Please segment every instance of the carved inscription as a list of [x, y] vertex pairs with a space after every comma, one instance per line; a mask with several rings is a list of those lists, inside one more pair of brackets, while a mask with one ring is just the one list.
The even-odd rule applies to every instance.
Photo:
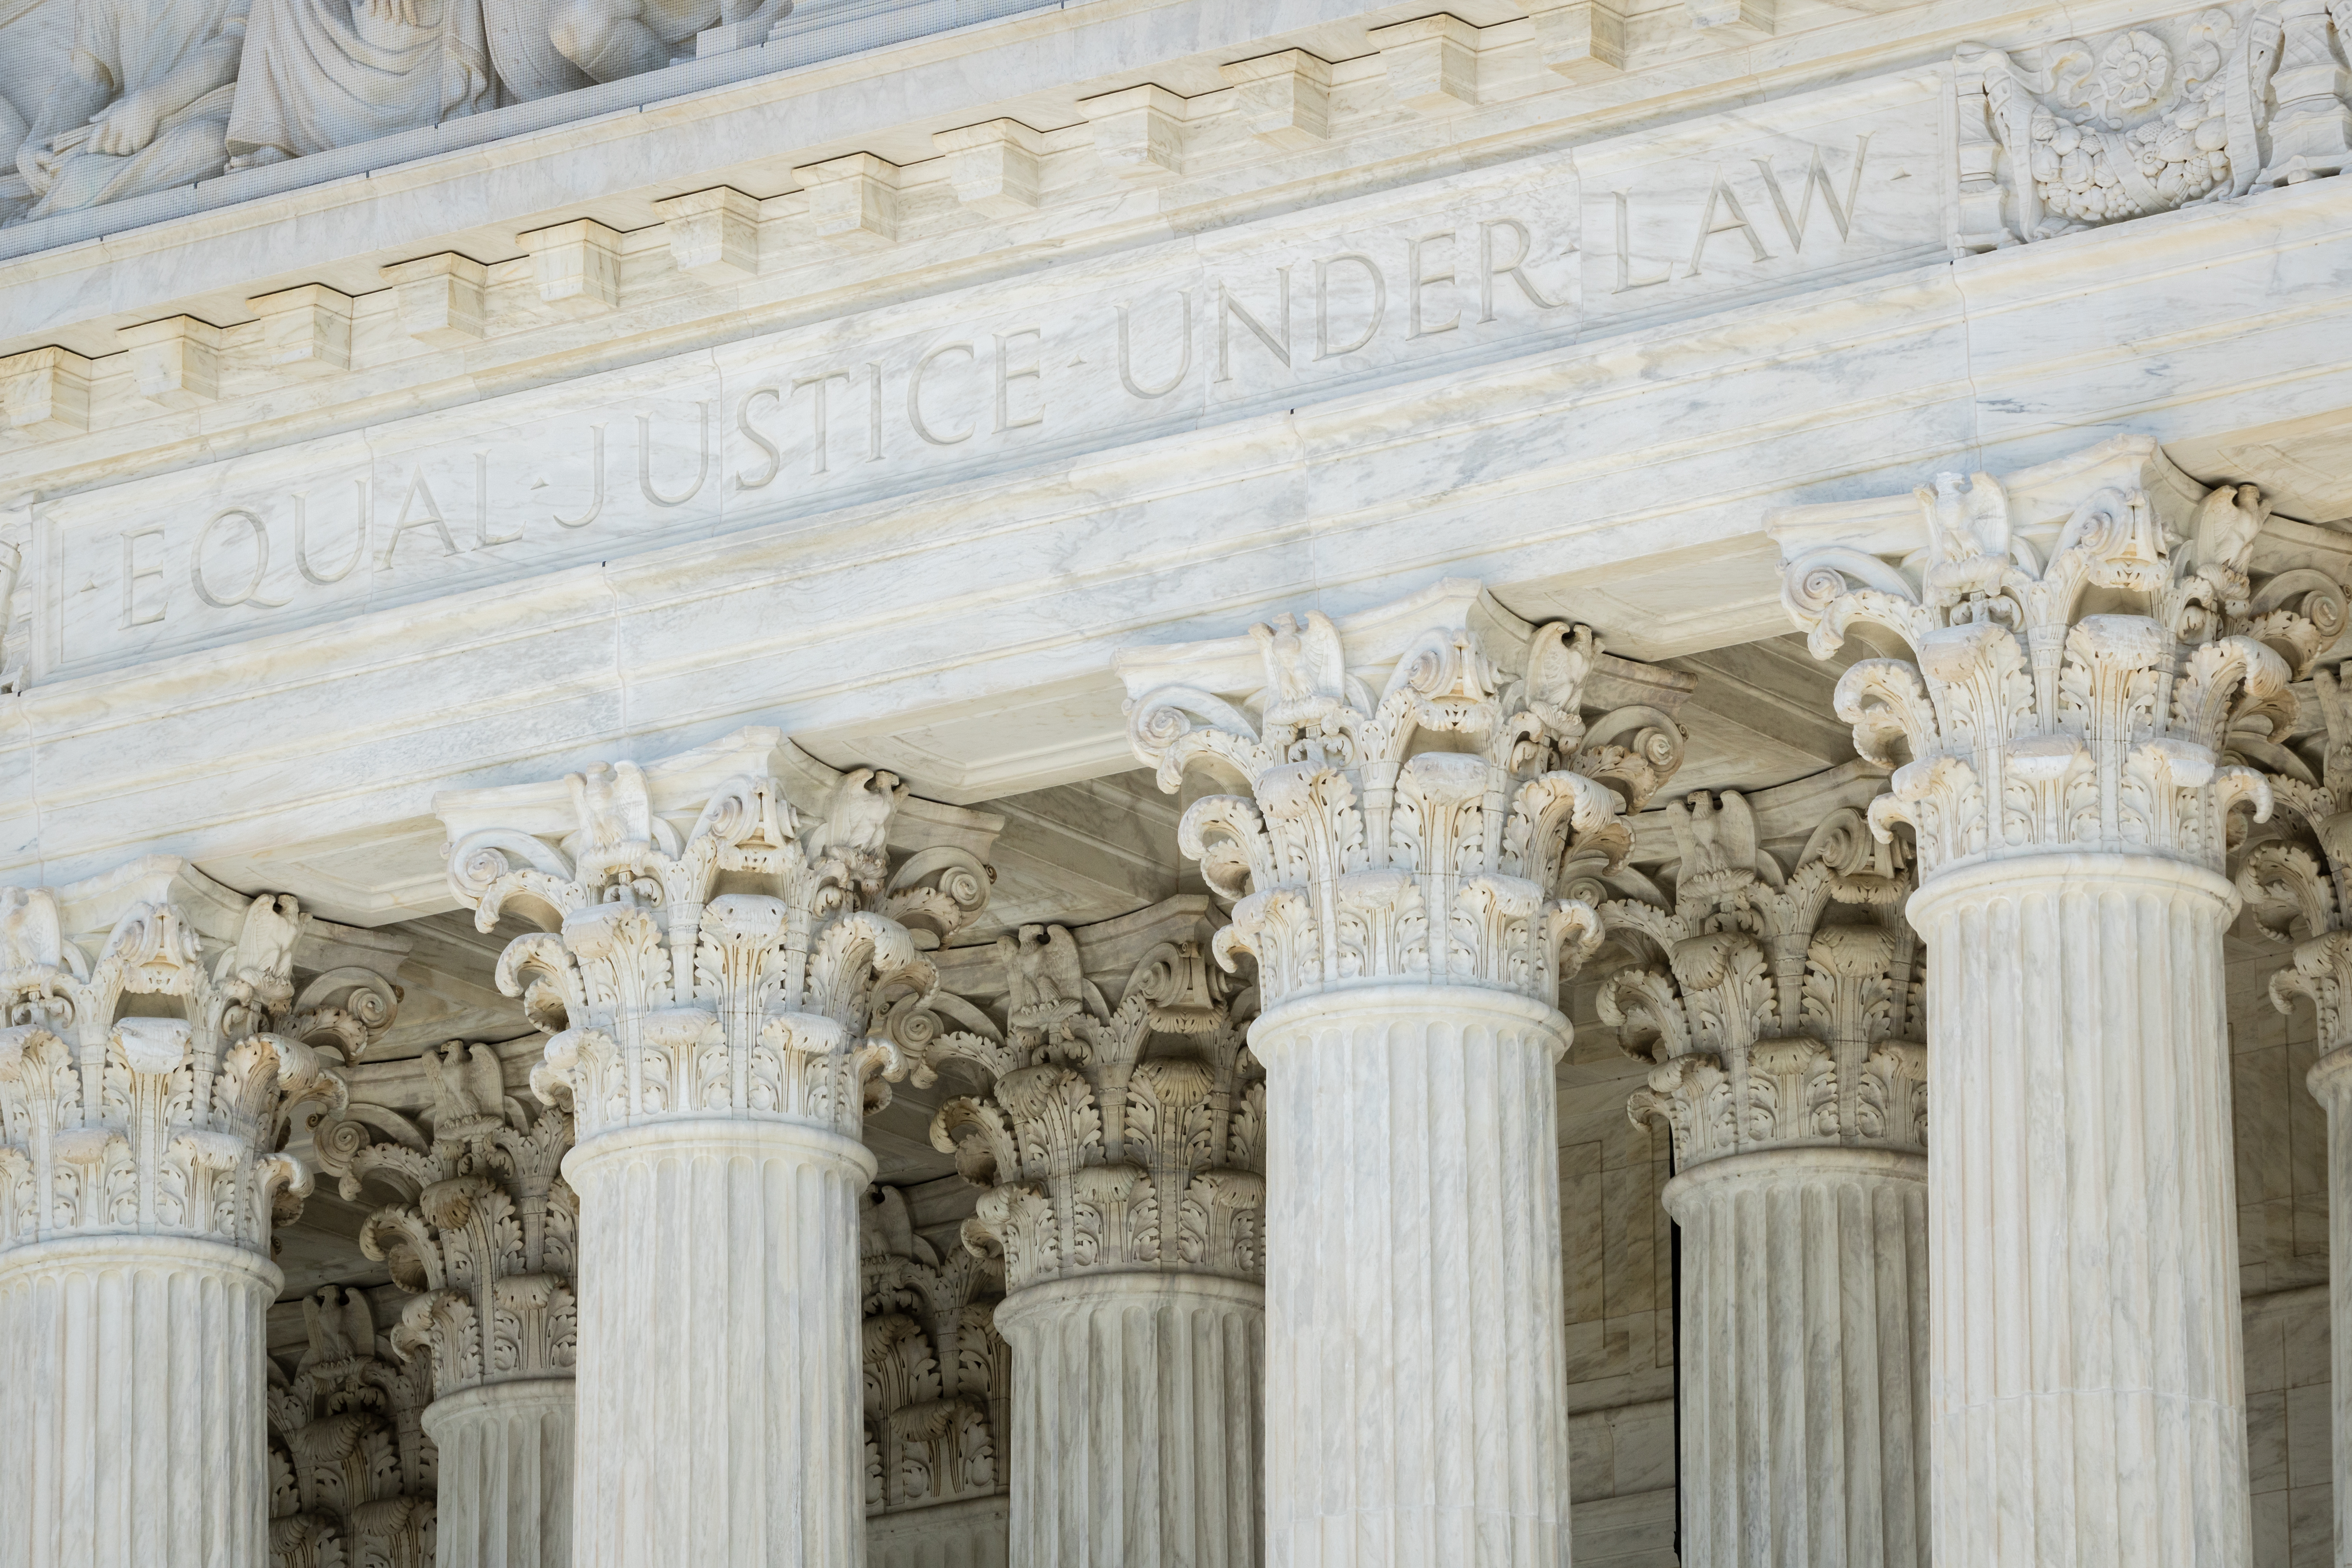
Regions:
[[487, 562], [502, 552], [611, 533], [635, 543], [674, 523], [709, 523], [719, 502], [850, 491], [888, 471], [961, 454], [1265, 390], [1309, 374], [1412, 353], [1414, 343], [1484, 328], [1539, 326], [1564, 311], [1575, 295], [1572, 252], [1535, 214], [1486, 216], [1416, 230], [1388, 247], [1354, 247], [1257, 266], [1244, 264], [1021, 321], [980, 322], [834, 360], [762, 357], [648, 405], [625, 405], [532, 427], [529, 441], [432, 445], [408, 459], [372, 455], [349, 477], [314, 478], [203, 509], [185, 522], [136, 514], [112, 530], [103, 562], [110, 633], [261, 617], [324, 600], [363, 577], [377, 593]]
[[1269, 409], [1348, 384], [1572, 343], [1628, 302], [1730, 295], [1941, 237], [1928, 178], [1932, 132], [1906, 102], [1901, 122], [1849, 116], [1809, 139], [1776, 133], [1728, 157], [1583, 155], [1529, 169], [1418, 216], [1368, 202], [1362, 219], [1317, 218], [1321, 233], [1268, 234], [1178, 263], [1074, 265], [1066, 279], [1030, 278], [926, 307], [900, 307], [398, 421], [390, 426], [41, 502], [35, 507], [33, 678], [107, 668], [176, 649], [329, 620], [803, 515]]
[[[1813, 145], [1800, 173], [1787, 157], [1755, 156], [1715, 164], [1693, 220], [1686, 190], [1675, 198], [1643, 200], [1638, 186], [1611, 191], [1612, 295], [1701, 279], [1744, 262], [1751, 266], [1804, 255], [1809, 242], [1816, 258], [1833, 254], [1852, 239], [1864, 196], [1871, 138], [1864, 132], [1841, 155]], [[1676, 246], [1673, 237], [1679, 227], [1689, 235], [1686, 248]], [[1637, 237], [1637, 218], [1654, 218]]]

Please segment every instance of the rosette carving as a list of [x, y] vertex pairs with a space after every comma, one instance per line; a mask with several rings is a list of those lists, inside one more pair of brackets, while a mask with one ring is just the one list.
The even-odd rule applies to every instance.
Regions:
[[866, 1508], [869, 1516], [1004, 1492], [1006, 1487], [1001, 1449], [1010, 1389], [1010, 1356], [992, 1322], [998, 1277], [990, 1260], [960, 1247], [943, 1260], [929, 1240], [913, 1231], [903, 1192], [878, 1184], [870, 1189], [862, 1219], [862, 1290], [866, 1474]]
[[[931, 1140], [983, 1194], [963, 1235], [974, 1251], [1002, 1252], [1008, 1289], [1096, 1272], [1188, 1271], [1256, 1281], [1262, 1276], [1264, 1081], [1245, 1047], [1253, 1001], [1208, 959], [1208, 943], [1196, 935], [1155, 943], [1134, 965], [1112, 1007], [1080, 969], [1088, 932], [1031, 928], [1003, 945], [1010, 1023], [1003, 1026], [968, 1004], [958, 1010], [965, 1027], [941, 1032], [928, 1049], [935, 1067], [956, 1063], [988, 1080], [991, 1093], [948, 1101], [932, 1121]], [[1041, 994], [1075, 999], [1075, 1009], [1037, 1007]], [[1052, 1016], [1052, 1026], [1019, 1022]]]
[[1130, 742], [1171, 794], [1195, 779], [1226, 790], [1194, 800], [1181, 821], [1180, 845], [1234, 912], [1214, 950], [1221, 963], [1239, 950], [1254, 955], [1268, 1005], [1296, 995], [1361, 984], [1411, 980], [1509, 990], [1548, 1002], [1599, 936], [1590, 903], [1563, 894], [1590, 873], [1619, 865], [1630, 840], [1620, 812], [1638, 809], [1679, 764], [1684, 736], [1669, 712], [1644, 701], [1588, 717], [1588, 692], [1605, 657], [1591, 630], [1556, 622], [1535, 629], [1507, 669], [1465, 616], [1423, 632], [1407, 646], [1377, 695], [1352, 668], [1339, 627], [1318, 611], [1252, 628], [1262, 657], [1263, 685], [1238, 705], [1202, 687], [1171, 683], [1146, 690], [1129, 706]]
[[429, 1356], [436, 1397], [490, 1384], [571, 1375], [575, 1357], [576, 1198], [560, 1174], [561, 1159], [572, 1145], [571, 1118], [558, 1107], [528, 1108], [504, 1091], [499, 1058], [490, 1046], [452, 1041], [429, 1057], [437, 1083], [435, 1104], [423, 1127], [386, 1107], [357, 1103], [318, 1127], [315, 1140], [320, 1169], [338, 1179], [343, 1200], [355, 1202], [370, 1188], [391, 1191], [404, 1201], [377, 1209], [364, 1223], [358, 1240], [365, 1256], [390, 1265], [393, 1281], [412, 1295], [389, 1339], [394, 1353], [409, 1362]]
[[133, 902], [92, 953], [62, 930], [59, 900], [46, 889], [0, 889], [0, 1247], [62, 1237], [103, 1234], [178, 1235], [226, 1241], [268, 1256], [273, 1226], [297, 1214], [311, 1177], [283, 1147], [303, 1106], [341, 1107], [347, 1090], [339, 1068], [379, 1037], [397, 1005], [398, 992], [383, 975], [345, 966], [305, 973], [296, 960], [311, 925], [291, 897], [262, 895], [247, 905], [233, 941], [209, 939], [168, 899]]
[[[2290, 149], [2274, 144], [2273, 165], [2265, 168], [2263, 145], [2283, 128], [2297, 142], [2305, 111], [2291, 108], [2273, 125], [2271, 81], [2281, 62], [2283, 33], [2277, 8], [2217, 8], [2088, 39], [2074, 37], [2016, 54], [1970, 46], [1962, 49], [1953, 67], [1960, 132], [1960, 244], [1972, 250], [2040, 240], [2116, 221], [2242, 195], [2261, 178], [2273, 181], [2340, 167], [2341, 136], [2334, 138], [2339, 160], [2294, 176], [2281, 167]], [[2299, 6], [2316, 25], [2289, 23], [2284, 41], [2291, 60], [2329, 56], [2326, 16], [2316, 4]]]
[[1628, 1103], [1633, 1121], [1663, 1124], [1673, 1137], [1677, 1168], [1752, 1149], [1811, 1145], [1856, 1145], [1918, 1152], [1926, 1145], [1923, 952], [1901, 913], [1912, 886], [1891, 844], [1874, 844], [1861, 812], [1844, 807], [1825, 819], [1788, 868], [1759, 845], [1753, 812], [1738, 793], [1700, 794], [1667, 806], [1680, 850], [1670, 900], [1616, 899], [1600, 908], [1608, 932], [1648, 966], [1621, 969], [1602, 984], [1597, 1008], [1629, 1052], [1656, 1064], [1646, 1085]]
[[925, 847], [891, 868], [886, 835], [905, 789], [892, 774], [860, 768], [839, 779], [822, 820], [797, 813], [773, 774], [741, 773], [709, 792], [687, 828], [653, 809], [645, 773], [625, 762], [569, 777], [577, 826], [559, 840], [514, 829], [479, 829], [461, 836], [451, 849], [450, 883], [487, 932], [508, 912], [524, 913], [550, 929], [514, 939], [499, 960], [498, 981], [551, 1037], [531, 1085], [543, 1100], [569, 1106], [582, 1138], [649, 1118], [718, 1114], [797, 1120], [854, 1135], [911, 1064], [901, 1046], [935, 984], [929, 952], [983, 908], [990, 872], [967, 850]]
[[1834, 544], [1799, 552], [1788, 567], [1783, 600], [1819, 658], [1833, 655], [1855, 623], [1874, 623], [1907, 643], [1916, 662], [1873, 658], [1846, 669], [1835, 702], [1863, 755], [1893, 770], [1893, 792], [1872, 805], [1870, 825], [1883, 837], [1899, 822], [1914, 827], [1922, 879], [1972, 861], [2075, 849], [2146, 853], [2221, 869], [2229, 813], [2242, 804], [2266, 818], [2273, 791], [2258, 770], [2224, 760], [2243, 736], [2257, 744], [2284, 740], [2295, 717], [2288, 685], [2344, 626], [2342, 589], [2315, 572], [2284, 572], [2256, 584], [2248, 563], [2268, 513], [2252, 486], [2224, 486], [2206, 493], [2186, 526], [2175, 526], [2139, 486], [2104, 485], [2076, 502], [2053, 534], [2013, 512], [2007, 490], [1990, 475], [1945, 475], [1916, 495], [1925, 546], [1897, 563], [1854, 547]]

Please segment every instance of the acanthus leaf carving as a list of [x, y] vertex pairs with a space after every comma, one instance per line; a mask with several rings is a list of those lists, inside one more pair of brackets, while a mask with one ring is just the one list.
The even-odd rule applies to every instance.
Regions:
[[362, 1289], [329, 1285], [302, 1299], [307, 1343], [290, 1375], [273, 1362], [269, 1368], [268, 1421], [273, 1474], [270, 1540], [270, 1568], [323, 1568], [327, 1564], [369, 1565], [373, 1568], [430, 1568], [434, 1561], [437, 1456], [422, 1426], [422, 1412], [432, 1397], [429, 1372], [383, 1355], [373, 1309]]
[[2052, 533], [2017, 511], [2008, 489], [1989, 476], [1945, 475], [1918, 493], [1924, 546], [1899, 565], [1843, 544], [1792, 551], [1782, 598], [1820, 658], [1834, 654], [1855, 622], [1875, 623], [1908, 644], [1916, 660], [1865, 659], [1841, 676], [1834, 701], [1864, 756], [1893, 769], [1892, 791], [1870, 808], [1873, 832], [1912, 826], [1922, 878], [1981, 859], [2080, 849], [2144, 852], [2221, 868], [2231, 813], [2241, 804], [2265, 818], [2274, 792], [2258, 771], [2224, 759], [2240, 734], [2283, 736], [2294, 709], [2288, 688], [2343, 616], [2341, 593], [2284, 574], [2255, 589], [2246, 570], [2251, 544], [2267, 517], [2249, 486], [2208, 490], [2194, 520], [2168, 521], [2145, 488], [2114, 483], [2091, 487]]
[[867, 1451], [866, 1512], [873, 1515], [1005, 1491], [1000, 1452], [1010, 1394], [1010, 1356], [992, 1322], [999, 1278], [988, 1259], [969, 1248], [952, 1247], [945, 1259], [913, 1226], [905, 1193], [879, 1184], [869, 1189], [862, 1215], [862, 1293], [866, 1440]]
[[[942, 1034], [939, 1063], [953, 1059], [987, 1074], [990, 1092], [950, 1100], [933, 1118], [931, 1139], [983, 1193], [964, 1233], [968, 1247], [1002, 1254], [1009, 1289], [1087, 1273], [1187, 1270], [1255, 1280], [1262, 1267], [1264, 1107], [1262, 1077], [1247, 1050], [1248, 999], [1210, 958], [1204, 922], [1190, 916], [1191, 933], [1156, 943], [1134, 963], [1113, 1007], [1084, 970], [1090, 932], [1050, 927], [998, 947], [1006, 972], [1007, 1047], [980, 1053]], [[1060, 978], [1041, 982], [1039, 964], [1051, 963]]]
[[654, 1117], [719, 1114], [796, 1120], [855, 1135], [866, 1114], [887, 1102], [889, 1080], [929, 1070], [920, 1053], [936, 973], [927, 955], [984, 908], [990, 872], [969, 850], [946, 845], [916, 850], [892, 871], [887, 835], [907, 788], [891, 773], [857, 768], [834, 781], [822, 820], [802, 817], [774, 773], [744, 773], [712, 786], [685, 832], [654, 808], [646, 773], [625, 762], [570, 777], [574, 828], [562, 837], [490, 826], [459, 835], [450, 851], [449, 883], [486, 932], [509, 910], [524, 910], [554, 929], [514, 938], [499, 960], [498, 981], [551, 1037], [532, 1088], [568, 1105], [582, 1138]]
[[309, 1173], [281, 1148], [298, 1116], [341, 1110], [348, 1092], [341, 1068], [388, 1026], [399, 993], [386, 977], [349, 967], [317, 975], [297, 988], [296, 950], [309, 921], [290, 897], [265, 894], [249, 901], [236, 936], [211, 946], [168, 898], [133, 901], [91, 957], [62, 931], [57, 897], [47, 889], [0, 889], [0, 1248], [76, 1233], [178, 1234], [226, 1241], [268, 1256], [273, 1226], [290, 1219], [311, 1187]]
[[572, 1117], [557, 1106], [530, 1110], [504, 1092], [500, 1062], [492, 1047], [452, 1040], [431, 1056], [439, 1088], [427, 1134], [378, 1106], [352, 1106], [347, 1115], [320, 1123], [315, 1141], [322, 1171], [338, 1178], [347, 1201], [373, 1185], [404, 1200], [373, 1212], [358, 1237], [364, 1256], [389, 1265], [394, 1283], [415, 1294], [390, 1338], [396, 1355], [429, 1366], [437, 1396], [499, 1381], [571, 1376], [578, 1204], [559, 1169], [572, 1143]]
[[1861, 811], [1841, 806], [1813, 831], [1790, 868], [1759, 846], [1753, 811], [1744, 795], [1729, 791], [1670, 804], [1667, 810], [1680, 854], [1671, 879], [1671, 906], [1635, 896], [1611, 900], [1599, 910], [1611, 934], [1634, 959], [1604, 980], [1596, 1002], [1602, 1020], [1619, 1029], [1621, 1046], [1656, 1065], [1628, 1107], [1636, 1124], [1655, 1121], [1672, 1136], [1677, 1167], [1753, 1150], [1808, 1146], [1866, 1146], [1916, 1152], [1925, 1147], [1924, 1017], [1914, 998], [1925, 954], [1900, 914], [1912, 883], [1893, 845], [1873, 841]]
[[[1350, 667], [1339, 626], [1317, 611], [1254, 626], [1264, 684], [1238, 704], [1181, 681], [1144, 685], [1129, 706], [1130, 743], [1171, 793], [1195, 775], [1229, 787], [1194, 799], [1180, 823], [1180, 847], [1234, 912], [1213, 950], [1223, 963], [1250, 952], [1269, 1005], [1304, 993], [1402, 979], [1506, 989], [1549, 1003], [1598, 934], [1589, 906], [1565, 893], [1595, 868], [1615, 868], [1630, 842], [1621, 814], [1640, 807], [1681, 762], [1681, 727], [1653, 700], [1596, 711], [1591, 694], [1602, 671], [1622, 689], [1642, 668], [1607, 659], [1591, 629], [1556, 623], [1518, 632], [1479, 630], [1473, 604], [1407, 641], [1378, 695]], [[1524, 637], [1512, 668], [1496, 660], [1489, 643]]]

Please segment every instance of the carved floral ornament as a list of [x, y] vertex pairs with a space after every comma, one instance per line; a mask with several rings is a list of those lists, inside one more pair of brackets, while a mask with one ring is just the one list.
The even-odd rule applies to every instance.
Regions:
[[2230, 812], [2242, 805], [2267, 819], [2274, 791], [2259, 770], [2226, 759], [2231, 752], [2285, 741], [2298, 716], [2290, 686], [2346, 628], [2345, 594], [2325, 573], [2298, 567], [2256, 581], [2249, 564], [2269, 513], [2254, 486], [2197, 487], [2163, 464], [2198, 500], [2161, 506], [2143, 484], [2100, 483], [2052, 526], [2013, 509], [2009, 490], [1989, 475], [1945, 475], [1916, 495], [1924, 545], [1897, 561], [1847, 544], [1793, 550], [1783, 600], [1819, 658], [1832, 656], [1858, 624], [1893, 634], [1914, 657], [1857, 662], [1839, 679], [1834, 700], [1864, 756], [1894, 770], [1891, 793], [1871, 805], [1870, 826], [1883, 838], [1900, 822], [1914, 827], [1921, 878], [1976, 860], [2074, 848], [2140, 851], [2222, 869]]
[[999, 1447], [1010, 1390], [1010, 1355], [992, 1321], [998, 1280], [992, 1260], [965, 1247], [952, 1247], [944, 1260], [928, 1239], [914, 1232], [903, 1192], [878, 1184], [869, 1190], [861, 1222], [864, 1391], [867, 1513], [872, 1516], [1004, 1491]]
[[362, 1225], [358, 1241], [365, 1257], [389, 1265], [393, 1282], [412, 1294], [390, 1339], [394, 1354], [413, 1363], [428, 1354], [437, 1395], [488, 1384], [571, 1375], [575, 1352], [576, 1197], [559, 1174], [562, 1158], [571, 1146], [571, 1118], [558, 1107], [530, 1110], [505, 1092], [499, 1055], [490, 1046], [451, 1041], [427, 1058], [437, 1085], [434, 1106], [424, 1126], [384, 1106], [358, 1102], [318, 1125], [313, 1139], [321, 1170], [339, 1178], [341, 1198], [356, 1202], [370, 1185], [391, 1190], [405, 1201], [377, 1209]]
[[461, 836], [451, 849], [450, 884], [486, 933], [510, 910], [551, 928], [516, 938], [500, 956], [498, 982], [551, 1037], [530, 1081], [542, 1100], [569, 1105], [581, 1138], [653, 1117], [715, 1114], [796, 1119], [855, 1136], [866, 1113], [887, 1102], [887, 1080], [922, 1068], [904, 1054], [896, 1032], [921, 1012], [936, 981], [925, 956], [984, 907], [990, 873], [971, 853], [948, 846], [919, 849], [891, 869], [886, 835], [905, 789], [892, 774], [859, 768], [838, 780], [823, 820], [803, 820], [773, 773], [743, 773], [717, 785], [686, 831], [653, 808], [643, 772], [626, 762], [570, 776], [577, 826], [559, 841], [517, 829], [481, 828]]
[[2344, 100], [2343, 29], [2352, 9], [2326, 0], [2280, 0], [2275, 4], [2213, 7], [2155, 20], [2111, 33], [2009, 51], [1969, 45], [1959, 51], [1953, 70], [1960, 139], [1956, 244], [1965, 251], [2043, 239], [2126, 218], [2240, 196], [2257, 187], [2334, 175], [2352, 161], [2352, 112]]
[[1811, 1145], [1923, 1150], [1927, 1129], [1923, 951], [1901, 911], [1913, 885], [1893, 844], [1874, 843], [1861, 812], [1843, 807], [1820, 825], [1788, 868], [1759, 844], [1754, 815], [1744, 796], [1729, 791], [1668, 805], [1680, 851], [1670, 897], [1637, 881], [1638, 894], [1600, 907], [1608, 932], [1649, 965], [1618, 970], [1601, 986], [1597, 1007], [1628, 1052], [1655, 1064], [1646, 1088], [1633, 1096], [1628, 1112], [1636, 1124], [1655, 1121], [1672, 1132], [1677, 1167], [1755, 1149]]
[[2044, 238], [2095, 225], [2244, 194], [2263, 171], [2261, 136], [2268, 80], [2277, 61], [2280, 26], [2275, 9], [2242, 14], [2216, 8], [2087, 40], [2072, 38], [2013, 55], [1996, 49], [1964, 48], [1957, 64], [1961, 105], [1963, 243], [1973, 249]]
[[1196, 937], [1156, 943], [1134, 965], [1113, 1008], [1081, 970], [1080, 940], [1064, 928], [1029, 927], [1001, 941], [1010, 998], [1004, 1027], [968, 1003], [952, 1006], [961, 1028], [943, 1031], [926, 1047], [932, 1064], [967, 1063], [992, 1085], [989, 1095], [952, 1099], [933, 1118], [931, 1140], [983, 1194], [963, 1236], [970, 1248], [1002, 1251], [1009, 1289], [1087, 1273], [1175, 1270], [1255, 1280], [1263, 1275], [1265, 1082], [1245, 1044], [1255, 995], [1228, 980]]
[[1588, 721], [1584, 696], [1603, 650], [1591, 629], [1556, 622], [1535, 629], [1515, 668], [1503, 668], [1468, 623], [1434, 626], [1410, 642], [1377, 696], [1351, 668], [1339, 628], [1318, 611], [1252, 628], [1263, 655], [1264, 685], [1238, 705], [1197, 686], [1173, 683], [1143, 692], [1129, 708], [1132, 746], [1171, 794], [1195, 775], [1237, 792], [1198, 797], [1181, 819], [1180, 844], [1220, 898], [1235, 900], [1232, 923], [1216, 937], [1214, 953], [1227, 966], [1237, 949], [1255, 956], [1266, 1005], [1335, 986], [1403, 980], [1503, 988], [1547, 1002], [1600, 938], [1591, 903], [1563, 894], [1595, 870], [1618, 867], [1631, 840], [1620, 812], [1638, 809], [1681, 762], [1683, 732], [1668, 712], [1640, 703]]
[[368, 1296], [359, 1289], [328, 1286], [302, 1299], [307, 1344], [290, 1376], [272, 1362], [268, 1398], [271, 1483], [269, 1568], [430, 1568], [436, 1557], [437, 1456], [420, 1418], [432, 1395], [427, 1369], [383, 1354]]
[[2243, 926], [2253, 934], [2293, 946], [2287, 965], [2272, 975], [2268, 993], [2281, 1013], [2291, 1012], [2297, 997], [2309, 1001], [2315, 1012], [2323, 1053], [2352, 1046], [2352, 931], [2346, 931], [2347, 912], [2352, 906], [2352, 698], [2345, 691], [2346, 668], [2320, 666], [2310, 672], [2310, 690], [2324, 727], [2317, 734], [2280, 743], [2263, 737], [2237, 737], [2232, 749], [2264, 772], [2277, 805], [2267, 827], [2249, 834], [2233, 857], [2233, 879], [2244, 901]]
[[391, 1022], [400, 994], [388, 979], [367, 969], [336, 964], [297, 984], [296, 954], [311, 924], [290, 896], [260, 895], [245, 907], [233, 942], [201, 937], [196, 921], [166, 897], [131, 902], [91, 955], [62, 929], [59, 897], [46, 889], [0, 889], [0, 1248], [74, 1234], [177, 1234], [226, 1241], [268, 1255], [273, 1225], [291, 1219], [311, 1177], [283, 1148], [301, 1106], [341, 1107], [347, 1090], [338, 1068], [363, 1053]]

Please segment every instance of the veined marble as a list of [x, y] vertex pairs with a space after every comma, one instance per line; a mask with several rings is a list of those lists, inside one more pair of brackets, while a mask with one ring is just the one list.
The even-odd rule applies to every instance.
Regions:
[[2352, 1500], [2352, 12], [2317, 1], [1452, 0], [1444, 10], [1288, 0], [0, 0], [0, 1291], [1, 1563], [362, 1565], [1388, 1568], [2084, 1567], [2284, 1568], [2344, 1560]]

